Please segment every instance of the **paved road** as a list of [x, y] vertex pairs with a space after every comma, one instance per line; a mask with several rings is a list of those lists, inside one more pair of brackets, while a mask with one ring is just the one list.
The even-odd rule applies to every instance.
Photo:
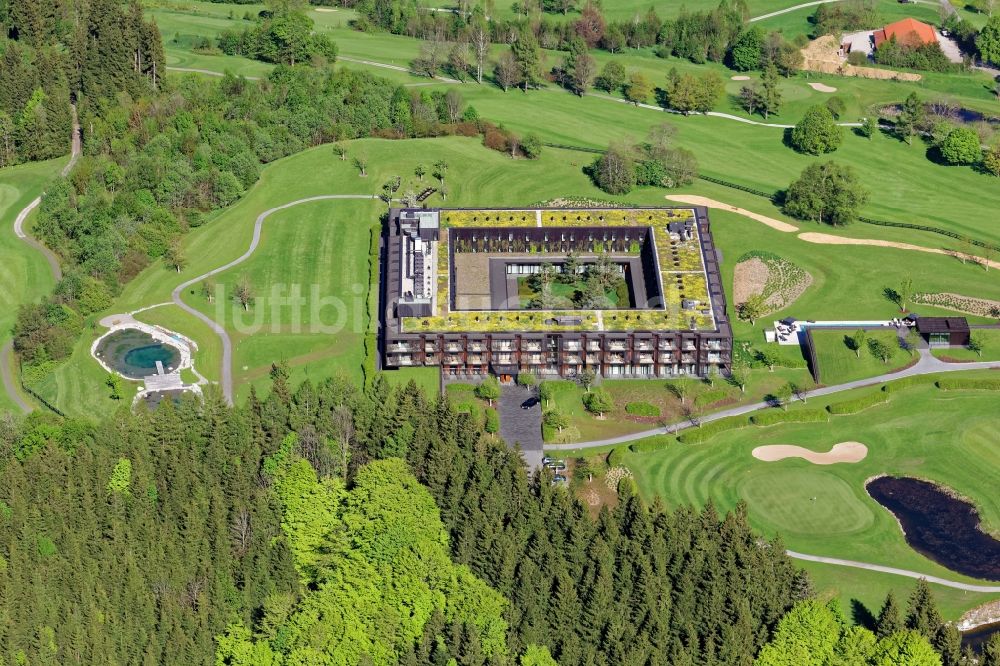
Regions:
[[[920, 350], [920, 358], [917, 363], [900, 371], [846, 383], [818, 388], [808, 392], [806, 398], [820, 397], [867, 386], [875, 385], [909, 376], [948, 372], [984, 369], [1000, 369], [1000, 361], [964, 363], [948, 363], [935, 358], [927, 349]], [[694, 426], [691, 422], [681, 422], [662, 427], [606, 439], [570, 444], [547, 445], [546, 450], [575, 450], [622, 444], [657, 435], [672, 434]], [[739, 416], [770, 407], [767, 402], [757, 402], [720, 411], [700, 418], [701, 424], [732, 416]]]
[[924, 579], [928, 582], [966, 591], [990, 593], [1000, 593], [1000, 585], [980, 585], [958, 582], [916, 572], [892, 567], [850, 560], [805, 554], [786, 550], [788, 556], [794, 559], [856, 568], [902, 576], [917, 579]]
[[[756, 22], [801, 9], [837, 1], [840, 0], [814, 0], [814, 1], [803, 3], [762, 15], [750, 18], [747, 22]], [[944, 2], [948, 0], [941, 0]]]
[[21, 396], [16, 387], [11, 370], [9, 360], [12, 353], [12, 341], [8, 340], [0, 349], [0, 372], [4, 387], [8, 395], [19, 409], [23, 412], [27, 413], [33, 410], [32, 406], [26, 403]]
[[172, 292], [172, 301], [184, 310], [205, 322], [221, 338], [223, 349], [220, 377], [220, 384], [225, 398], [231, 405], [233, 401], [232, 360], [232, 343], [227, 331], [215, 320], [183, 302], [181, 295], [184, 290], [212, 276], [234, 267], [247, 260], [258, 247], [263, 223], [273, 213], [302, 204], [316, 201], [336, 199], [376, 199], [378, 195], [360, 194], [343, 194], [341, 195], [322, 195], [300, 199], [265, 211], [256, 218], [251, 244], [244, 254], [234, 260], [179, 285]]

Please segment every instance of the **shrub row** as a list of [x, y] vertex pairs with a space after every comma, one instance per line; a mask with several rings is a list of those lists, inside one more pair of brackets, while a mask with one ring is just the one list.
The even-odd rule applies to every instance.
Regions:
[[936, 381], [936, 386], [942, 390], [984, 390], [995, 391], [1000, 390], [1000, 379], [983, 379], [961, 378], [947, 378]]
[[760, 426], [768, 426], [783, 423], [816, 422], [823, 422], [828, 421], [829, 414], [824, 409], [806, 409], [791, 411], [784, 411], [776, 409], [771, 409], [757, 413], [750, 417], [750, 421], [753, 425]]
[[611, 450], [607, 458], [607, 463], [610, 468], [614, 468], [623, 464], [623, 458], [628, 451], [628, 447], [624, 446], [620, 446]]
[[677, 437], [681, 443], [688, 444], [700, 443], [720, 433], [731, 430], [742, 428], [748, 426], [749, 422], [746, 417], [740, 416], [733, 416], [710, 422], [696, 428], [690, 428]]
[[885, 403], [889, 401], [890, 397], [887, 392], [881, 391], [864, 396], [828, 405], [827, 409], [831, 414], [838, 415], [844, 415], [857, 413], [876, 405]]
[[367, 325], [364, 341], [363, 380], [365, 386], [370, 386], [376, 374], [378, 349], [377, 340], [377, 322], [373, 314], [377, 309], [377, 290], [379, 285], [380, 231], [374, 228], [370, 231], [369, 266], [369, 288], [366, 297], [366, 309], [365, 314]]
[[661, 412], [659, 408], [649, 403], [639, 401], [641, 402], [631, 402], [626, 405], [625, 410], [629, 415], [648, 417], [659, 417]]
[[657, 435], [632, 444], [628, 447], [631, 452], [636, 453], [645, 453], [657, 451], [669, 445], [677, 443], [677, 439], [673, 437], [665, 435]]
[[887, 393], [893, 393], [915, 386], [930, 384], [934, 384], [934, 378], [923, 375], [915, 375], [890, 382], [883, 385], [882, 390]]

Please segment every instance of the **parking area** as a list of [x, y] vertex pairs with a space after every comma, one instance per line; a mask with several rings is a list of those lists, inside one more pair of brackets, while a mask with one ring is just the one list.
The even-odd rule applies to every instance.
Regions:
[[519, 443], [530, 473], [542, 466], [543, 446], [541, 432], [542, 413], [540, 404], [533, 389], [510, 384], [503, 386], [498, 404], [500, 419], [500, 436], [512, 447]]

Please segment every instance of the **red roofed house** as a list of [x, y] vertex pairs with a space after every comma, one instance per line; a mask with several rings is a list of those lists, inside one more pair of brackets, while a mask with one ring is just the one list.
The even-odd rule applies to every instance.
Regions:
[[874, 46], [876, 50], [883, 42], [894, 38], [899, 45], [915, 48], [938, 41], [933, 27], [912, 18], [907, 18], [885, 26], [882, 30], [874, 31]]

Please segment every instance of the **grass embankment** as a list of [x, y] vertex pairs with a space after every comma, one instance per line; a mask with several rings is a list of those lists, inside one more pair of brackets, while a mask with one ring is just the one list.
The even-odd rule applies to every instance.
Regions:
[[[0, 169], [0, 286], [0, 349], [9, 340], [18, 309], [21, 304], [37, 301], [53, 289], [54, 279], [45, 257], [14, 234], [13, 225], [18, 213], [42, 192], [47, 182], [58, 175], [67, 158], [51, 160]], [[4, 391], [0, 390], [0, 411], [15, 409], [15, 405]]]
[[[894, 330], [880, 331], [867, 331], [865, 341], [859, 350], [855, 351], [848, 344], [855, 330], [813, 330], [812, 337], [815, 347], [820, 376], [820, 382], [826, 385], [834, 385], [898, 371], [918, 360], [917, 353], [901, 349], [898, 336]], [[873, 355], [868, 347], [869, 341], [877, 341], [891, 352], [891, 358], [885, 361]]]
[[[669, 505], [692, 504], [700, 506], [710, 499], [722, 510], [732, 509], [739, 501], [747, 502], [751, 523], [768, 535], [781, 534], [789, 548], [797, 551], [901, 567], [954, 580], [970, 580], [919, 555], [906, 544], [895, 518], [866, 495], [864, 481], [877, 474], [911, 475], [936, 481], [973, 500], [988, 531], [1000, 530], [1000, 499], [993, 490], [1000, 467], [1000, 454], [992, 444], [1000, 419], [995, 409], [996, 395], [989, 392], [944, 392], [927, 383], [894, 393], [891, 401], [856, 415], [835, 417], [822, 424], [799, 423], [721, 433], [704, 444], [688, 445], [673, 443], [647, 453], [621, 452], [620, 457], [633, 472], [644, 496], [660, 495]], [[797, 458], [765, 463], [751, 457], [753, 447], [771, 444], [793, 444], [824, 452], [841, 441], [860, 441], [868, 447], [868, 456], [860, 463], [817, 466]], [[871, 590], [864, 602], [883, 596], [888, 585], [913, 585], [905, 580], [872, 574], [870, 578], [882, 580], [882, 587]], [[987, 595], [949, 595], [955, 612], [986, 600]], [[865, 389], [845, 394], [842, 398], [859, 396], [876, 389]], [[859, 589], [852, 584], [841, 592]], [[807, 408], [819, 407], [813, 399]]]

